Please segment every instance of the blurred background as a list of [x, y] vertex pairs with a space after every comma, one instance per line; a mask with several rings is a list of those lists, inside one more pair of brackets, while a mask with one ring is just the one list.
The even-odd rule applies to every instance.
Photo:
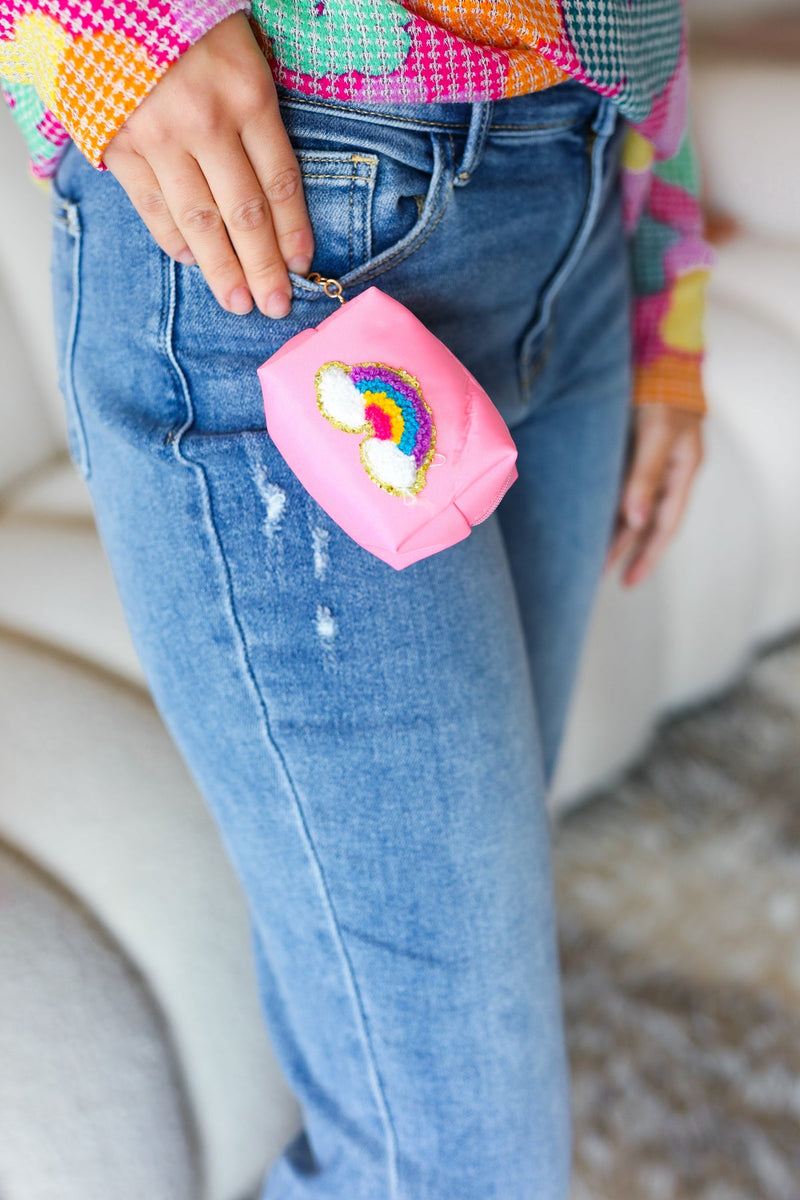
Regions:
[[[800, 1200], [800, 128], [800, 0], [690, 0], [694, 130], [704, 177], [708, 229], [718, 255], [708, 310], [706, 454], [680, 534], [653, 576], [631, 592], [607, 576], [598, 595], [551, 801], [566, 1011], [574, 1082], [576, 1200]], [[0, 110], [0, 415], [0, 1200], [246, 1200], [298, 1124], [297, 1110], [277, 1068], [261, 1023], [243, 898], [206, 811], [150, 702], [94, 528], [87, 490], [68, 457], [49, 326], [47, 197], [26, 176], [24, 148], [8, 114]]]

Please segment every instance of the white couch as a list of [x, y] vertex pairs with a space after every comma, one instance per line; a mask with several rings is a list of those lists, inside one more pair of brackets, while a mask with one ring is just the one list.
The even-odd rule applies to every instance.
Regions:
[[[275, 1064], [259, 1015], [244, 902], [214, 826], [149, 701], [94, 528], [86, 490], [66, 457], [48, 333], [46, 198], [25, 179], [22, 148], [5, 114], [0, 114], [2, 181], [0, 235], [0, 917], [0, 1197], [12, 1200], [244, 1200], [298, 1125], [297, 1109]], [[621, 776], [643, 753], [660, 719], [728, 688], [759, 647], [800, 627], [800, 155], [777, 162], [778, 137], [798, 145], [792, 114], [800, 110], [800, 71], [701, 63], [695, 70], [695, 121], [712, 201], [740, 221], [741, 233], [719, 249], [709, 315], [707, 454], [686, 520], [663, 565], [643, 586], [628, 592], [610, 575], [598, 594], [552, 798], [554, 812]]]

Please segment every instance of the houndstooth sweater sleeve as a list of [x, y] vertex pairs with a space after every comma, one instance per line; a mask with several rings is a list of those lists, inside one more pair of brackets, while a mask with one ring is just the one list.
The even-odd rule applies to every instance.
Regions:
[[250, 9], [249, 0], [0, 0], [0, 77], [4, 96], [24, 134], [30, 150], [30, 169], [37, 178], [53, 176], [66, 143], [71, 138], [93, 166], [102, 167], [102, 154], [113, 136], [167, 70], [187, 48], [228, 15]]

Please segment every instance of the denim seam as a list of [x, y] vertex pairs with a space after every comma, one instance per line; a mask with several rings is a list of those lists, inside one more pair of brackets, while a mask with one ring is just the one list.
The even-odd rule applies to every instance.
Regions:
[[407, 247], [404, 253], [394, 257], [381, 264], [380, 268], [373, 269], [368, 273], [348, 282], [349, 286], [359, 286], [363, 283], [375, 278], [379, 277], [405, 260], [425, 243], [438, 226], [445, 214], [446, 208], [446, 203], [437, 214], [434, 220], [427, 227], [420, 237], [411, 246]]
[[[524, 385], [528, 393], [541, 375], [547, 365], [551, 355], [555, 339], [552, 320], [545, 329], [538, 335], [543, 338], [536, 353], [530, 358], [528, 367], [524, 375]], [[555, 297], [554, 305], [558, 304], [558, 297]]]
[[[424, 243], [434, 230], [444, 214], [453, 184], [452, 178], [448, 180], [448, 171], [452, 172], [454, 153], [452, 134], [442, 135], [437, 139], [431, 134], [433, 145], [439, 150], [427, 195], [425, 207], [430, 207], [432, 211], [426, 222], [419, 220], [401, 240], [399, 247], [395, 251], [390, 247], [379, 255], [371, 266], [357, 267], [342, 274], [338, 279], [344, 288], [358, 287], [363, 283], [380, 276], [406, 259]], [[322, 284], [317, 284], [289, 272], [293, 293], [308, 292], [308, 300], [318, 297], [327, 298]], [[442, 147], [449, 144], [449, 161], [442, 151]], [[371, 173], [363, 178], [368, 185], [375, 179]]]
[[465, 186], [471, 178], [473, 172], [479, 165], [482, 157], [494, 107], [492, 100], [484, 102], [476, 102], [473, 106], [469, 127], [460, 162], [454, 169], [454, 186]]
[[305, 292], [309, 293], [306, 299], [319, 298], [325, 298], [326, 294], [324, 290], [324, 285], [314, 283], [290, 271], [289, 274], [293, 292]]
[[357, 170], [361, 164], [372, 166], [377, 164], [377, 155], [369, 155], [373, 161], [365, 163], [366, 155], [361, 155], [357, 158], [352, 152], [347, 150], [330, 151], [311, 150], [301, 147], [296, 151], [299, 161], [303, 162], [320, 163], [332, 165], [339, 164], [346, 165], [350, 171]]
[[[590, 158], [590, 176], [587, 200], [576, 231], [563, 260], [542, 296], [539, 316], [523, 337], [523, 347], [534, 343], [550, 320], [554, 302], [579, 259], [592, 232], [597, 214], [604, 174], [602, 168], [602, 157], [614, 126], [611, 101], [604, 97], [592, 124]], [[520, 364], [519, 370], [520, 384], [524, 392], [528, 389], [532, 380], [535, 362], [525, 359]]]
[[[369, 193], [370, 187], [370, 177], [355, 173], [351, 176], [350, 199], [350, 214], [348, 234], [349, 246], [349, 255], [348, 262], [351, 270], [358, 258], [366, 259], [368, 255], [366, 231], [370, 201]], [[357, 220], [357, 212], [360, 212], [360, 220]], [[355, 205], [358, 198], [359, 208]], [[355, 245], [357, 237], [359, 244]]]
[[346, 182], [351, 184], [355, 180], [363, 177], [359, 176], [356, 172], [344, 173], [319, 173], [303, 172], [302, 175], [303, 180], [310, 179], [315, 179], [336, 180]]
[[351, 173], [350, 179], [349, 196], [348, 242], [348, 265], [352, 266], [354, 259], [354, 225], [355, 203], [355, 174]]
[[416, 126], [423, 126], [431, 130], [438, 129], [442, 130], [463, 129], [468, 128], [468, 122], [459, 123], [455, 122], [442, 122], [430, 121], [423, 118], [408, 117], [392, 114], [385, 114], [368, 110], [364, 110], [348, 106], [331, 104], [321, 100], [313, 100], [307, 101], [280, 97], [289, 106], [301, 109], [308, 109], [319, 108], [339, 113], [344, 117], [365, 118], [375, 124], [396, 124], [403, 127], [412, 128]]
[[556, 122], [546, 126], [532, 126], [496, 125], [490, 126], [487, 132], [493, 142], [516, 145], [540, 142], [571, 131], [578, 131], [585, 121], [585, 117]]
[[348, 266], [353, 265], [353, 217], [355, 209], [354, 200], [355, 183], [353, 177], [353, 173], [350, 173], [350, 185], [348, 188]]
[[546, 122], [535, 124], [528, 124], [504, 123], [490, 124], [489, 130], [496, 134], [506, 131], [515, 132], [525, 132], [548, 131], [572, 128], [580, 121], [575, 118], [571, 118], [558, 121]]
[[[384, 113], [338, 104], [333, 104], [317, 98], [302, 98], [279, 95], [279, 99], [287, 105], [299, 110], [320, 109], [338, 113], [344, 118], [351, 117], [377, 124], [395, 125], [406, 129], [426, 128], [432, 131], [438, 130], [445, 133], [456, 130], [467, 130], [470, 124], [469, 119], [462, 122], [450, 121], [434, 121], [419, 117], [405, 117], [396, 113]], [[489, 126], [491, 131], [501, 131], [505, 129], [520, 131], [548, 130], [569, 127], [573, 121], [557, 121], [532, 124], [498, 124]]]
[[265, 742], [275, 757], [291, 798], [300, 835], [313, 865], [319, 897], [329, 922], [334, 943], [339, 955], [343, 978], [353, 1006], [359, 1037], [368, 1067], [371, 1088], [384, 1129], [387, 1146], [389, 1189], [387, 1200], [397, 1200], [397, 1137], [371, 1039], [365, 1009], [352, 962], [348, 954], [323, 869], [296, 786], [285, 758], [272, 734], [267, 703], [255, 676], [242, 623], [237, 612], [230, 572], [214, 517], [206, 473], [201, 464], [183, 455], [181, 447], [182, 436], [194, 423], [194, 408], [187, 378], [177, 359], [174, 343], [174, 328], [176, 305], [176, 263], [165, 256], [167, 291], [162, 343], [172, 376], [184, 405], [186, 417], [172, 441], [172, 451], [178, 463], [192, 470], [199, 484], [208, 528], [216, 550], [228, 615], [240, 653], [245, 678], [250, 687], [260, 714]]
[[65, 199], [62, 203], [65, 218], [63, 227], [65, 235], [72, 240], [72, 269], [71, 276], [72, 288], [70, 322], [65, 349], [63, 366], [66, 400], [71, 427], [70, 439], [73, 443], [77, 467], [84, 481], [88, 481], [91, 473], [86, 435], [82, 414], [76, 396], [74, 362], [81, 303], [81, 280], [82, 229], [78, 207]]

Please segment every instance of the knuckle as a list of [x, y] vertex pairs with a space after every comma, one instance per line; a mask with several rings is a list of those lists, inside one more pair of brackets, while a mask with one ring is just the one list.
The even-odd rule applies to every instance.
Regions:
[[213, 139], [220, 131], [224, 124], [225, 119], [224, 114], [216, 98], [206, 94], [197, 94], [192, 97], [191, 105], [185, 113], [185, 119], [188, 127], [192, 129], [202, 144], [209, 139]]
[[272, 110], [273, 102], [276, 98], [274, 90], [264, 75], [249, 75], [241, 81], [238, 99], [239, 110], [247, 118], [257, 117]]
[[208, 282], [213, 285], [217, 285], [221, 286], [228, 283], [236, 272], [236, 262], [231, 254], [225, 257], [216, 259], [205, 266], [203, 272]]
[[247, 273], [249, 278], [256, 282], [262, 283], [269, 280], [277, 280], [285, 271], [285, 267], [281, 258], [275, 257], [270, 257], [254, 264], [248, 266]]
[[160, 217], [168, 214], [168, 208], [162, 192], [159, 189], [155, 188], [142, 193], [139, 197], [139, 206], [142, 213], [148, 216], [155, 217]]
[[289, 165], [279, 170], [271, 179], [265, 190], [267, 197], [271, 203], [283, 203], [293, 198], [302, 188], [302, 179], [300, 170], [297, 165]]
[[131, 129], [131, 145], [134, 150], [146, 158], [153, 151], [162, 151], [173, 141], [173, 129], [162, 121], [150, 119], [145, 126], [137, 126], [135, 130]]
[[236, 231], [245, 232], [257, 229], [265, 224], [267, 217], [267, 204], [264, 196], [254, 196], [235, 206], [230, 217], [229, 226]]
[[131, 154], [136, 152], [136, 142], [129, 124], [126, 121], [120, 128], [111, 140], [106, 150], [106, 154], [110, 151], [117, 153], [119, 152]]
[[197, 233], [217, 232], [221, 225], [221, 217], [217, 208], [212, 205], [198, 205], [186, 209], [182, 216], [181, 224], [192, 232]]
[[640, 465], [638, 469], [634, 473], [633, 482], [637, 490], [647, 498], [654, 493], [659, 485], [661, 477], [661, 472], [649, 465]]

